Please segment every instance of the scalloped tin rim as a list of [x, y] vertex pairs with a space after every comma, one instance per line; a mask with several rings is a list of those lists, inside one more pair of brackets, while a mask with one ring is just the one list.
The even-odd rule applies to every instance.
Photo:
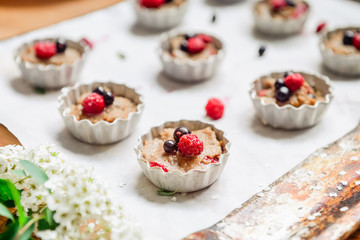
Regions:
[[[144, 107], [142, 95], [137, 92], [134, 88], [129, 87], [124, 84], [114, 83], [116, 82], [107, 81], [109, 82], [103, 82], [81, 83], [77, 83], [73, 86], [72, 87], [68, 87], [61, 89], [62, 93], [58, 98], [58, 108], [61, 112], [62, 116], [66, 118], [72, 118], [73, 121], [74, 119], [75, 124], [80, 124], [85, 122], [91, 126], [105, 125], [110, 126], [115, 125], [119, 122], [126, 122], [130, 121], [133, 117], [133, 115], [140, 115]], [[80, 87], [81, 86], [85, 86], [102, 85], [106, 86], [107, 85], [112, 85], [110, 84], [117, 85], [121, 85], [125, 87], [126, 88], [134, 90], [135, 94], [139, 96], [139, 100], [140, 102], [137, 106], [137, 111], [135, 112], [131, 112], [128, 117], [127, 119], [121, 119], [119, 118], [114, 121], [110, 123], [106, 121], [101, 120], [96, 123], [93, 123], [87, 119], [78, 120], [72, 115], [68, 115], [67, 111], [67, 107], [65, 105], [64, 100], [67, 96], [67, 95], [70, 91], [74, 91]]]
[[[178, 65], [187, 65], [194, 66], [198, 64], [212, 62], [210, 61], [214, 61], [217, 59], [221, 59], [224, 57], [225, 53], [225, 48], [223, 42], [219, 37], [212, 33], [206, 32], [208, 31], [199, 30], [199, 31], [191, 29], [186, 30], [184, 29], [175, 29], [168, 32], [161, 34], [160, 39], [160, 43], [158, 47], [158, 53], [161, 59], [168, 62], [173, 62], [177, 64]], [[191, 59], [180, 60], [175, 58], [171, 58], [171, 57], [165, 54], [165, 51], [169, 49], [164, 49], [163, 46], [166, 42], [168, 42], [171, 37], [174, 37], [180, 34], [185, 34], [188, 32], [194, 32], [206, 34], [211, 36], [218, 40], [221, 44], [221, 49], [219, 49], [217, 54], [213, 55], [206, 59], [193, 60]]]
[[[186, 176], [191, 174], [196, 173], [204, 174], [209, 171], [210, 168], [218, 167], [219, 166], [226, 163], [227, 162], [219, 161], [224, 159], [224, 157], [228, 157], [230, 155], [229, 150], [230, 150], [231, 142], [226, 138], [226, 134], [224, 131], [220, 130], [213, 125], [214, 124], [206, 123], [201, 121], [193, 120], [186, 120], [182, 119], [178, 121], [166, 121], [162, 124], [151, 128], [150, 129], [147, 133], [138, 138], [138, 144], [135, 148], [135, 153], [136, 151], [138, 161], [141, 161], [145, 163], [150, 171], [154, 171], [158, 173], [160, 171], [162, 175], [166, 176], [167, 175], [171, 175]], [[180, 172], [176, 170], [165, 172], [160, 168], [158, 167], [150, 167], [149, 162], [142, 157], [141, 153], [140, 146], [144, 144], [142, 139], [149, 134], [151, 135], [151, 130], [157, 128], [163, 127], [167, 124], [179, 124], [182, 122], [193, 122], [203, 124], [222, 133], [223, 135], [223, 139], [225, 139], [228, 143], [222, 148], [227, 152], [221, 154], [218, 163], [209, 163], [204, 170], [196, 169], [192, 169], [185, 173]]]
[[259, 79], [263, 77], [269, 76], [271, 74], [278, 73], [282, 73], [285, 71], [281, 71], [271, 72], [272, 73], [266, 75], [262, 75], [259, 77], [253, 82], [251, 83], [251, 87], [249, 91], [249, 93], [251, 97], [254, 101], [260, 101], [261, 105], [266, 107], [268, 106], [272, 106], [279, 110], [290, 109], [297, 111], [299, 111], [305, 108], [313, 109], [317, 108], [320, 104], [325, 105], [329, 104], [332, 99], [334, 96], [333, 92], [334, 90], [332, 85], [331, 85], [329, 77], [320, 74], [315, 72], [308, 71], [294, 70], [290, 70], [293, 72], [300, 73], [304, 73], [310, 75], [312, 75], [324, 81], [329, 87], [329, 91], [330, 92], [325, 95], [325, 101], [318, 101], [313, 105], [304, 104], [297, 108], [289, 104], [283, 105], [285, 106], [280, 106], [275, 103], [265, 103], [263, 99], [257, 97], [255, 89], [255, 81]]
[[48, 64], [46, 65], [38, 63], [32, 63], [24, 61], [21, 59], [21, 55], [25, 48], [34, 44], [41, 41], [54, 41], [61, 37], [47, 37], [49, 38], [36, 39], [29, 42], [26, 42], [16, 49], [13, 55], [17, 64], [21, 64], [23, 63], [27, 69], [32, 69], [37, 68], [43, 71], [56, 70], [60, 70], [67, 67], [70, 67], [84, 60], [87, 56], [89, 51], [90, 51], [90, 47], [84, 43], [80, 41], [76, 41], [66, 38], [64, 38], [72, 44], [77, 45], [81, 47], [83, 51], [81, 54], [81, 58], [77, 59], [77, 60], [70, 64], [60, 64], [62, 65]]

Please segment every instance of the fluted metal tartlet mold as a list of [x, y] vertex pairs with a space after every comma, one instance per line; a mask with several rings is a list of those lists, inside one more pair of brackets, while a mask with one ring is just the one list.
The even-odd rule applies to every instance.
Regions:
[[[275, 103], [266, 103], [262, 97], [258, 97], [258, 93], [262, 88], [262, 82], [268, 75], [263, 76], [254, 81], [249, 92], [251, 99], [258, 115], [263, 124], [271, 126], [275, 128], [288, 129], [301, 129], [310, 127], [315, 125], [321, 121], [322, 117], [328, 108], [334, 96], [332, 87], [329, 78], [320, 74], [298, 71], [291, 71], [294, 72], [299, 73], [304, 77], [306, 82], [311, 86], [319, 90], [324, 95], [325, 101], [316, 101], [315, 105], [310, 105], [304, 104], [297, 108], [289, 104], [282, 106], [280, 106]], [[274, 72], [269, 75], [275, 79], [283, 77], [284, 72]]]
[[[224, 47], [222, 41], [220, 41], [218, 37], [216, 37], [212, 34], [207, 33], [202, 31], [197, 31], [191, 30], [187, 31], [183, 30], [173, 30], [169, 32], [162, 34], [160, 38], [160, 46], [158, 50], [159, 55], [162, 63], [165, 74], [176, 80], [181, 82], [185, 82], [189, 83], [202, 81], [211, 77], [215, 74], [224, 57], [225, 53]], [[206, 59], [190, 60], [192, 59], [181, 60], [173, 57], [166, 52], [170, 49], [169, 43], [169, 39], [181, 34], [185, 34], [189, 32], [200, 34], [206, 34], [212, 36], [214, 44], [219, 49], [217, 54], [213, 55]]]
[[80, 41], [78, 42], [67, 39], [67, 46], [78, 50], [81, 54], [81, 58], [78, 59], [71, 64], [61, 64], [63, 65], [48, 64], [46, 65], [38, 63], [32, 63], [22, 60], [22, 54], [26, 48], [35, 44], [41, 41], [56, 41], [57, 38], [47, 38], [45, 39], [38, 39], [28, 43], [23, 44], [15, 51], [14, 55], [15, 61], [19, 68], [22, 74], [22, 77], [32, 85], [43, 88], [48, 89], [52, 89], [59, 88], [75, 83], [79, 78], [79, 76], [90, 49], [88, 45]]
[[[297, 18], [288, 19], [284, 20], [280, 19], [275, 19], [270, 16], [262, 16], [257, 13], [256, 8], [257, 3], [254, 4], [253, 11], [253, 16], [255, 24], [255, 26], [260, 32], [271, 35], [288, 35], [295, 34], [301, 31], [302, 30], [309, 15], [310, 10], [310, 6], [306, 1], [305, 3], [308, 8], [306, 12], [299, 17]], [[266, 0], [261, 0], [264, 1]]]
[[157, 30], [166, 29], [179, 25], [183, 19], [188, 7], [188, 0], [186, 0], [179, 6], [155, 9], [142, 7], [139, 3], [139, 0], [134, 0], [134, 7], [137, 18], [139, 23], [144, 26], [148, 28]]
[[[142, 97], [135, 89], [130, 88], [125, 85], [112, 82], [95, 82], [93, 83], [83, 84], [77, 83], [73, 87], [63, 88], [62, 93], [58, 98], [58, 109], [69, 132], [76, 138], [84, 142], [92, 144], [108, 144], [117, 142], [127, 137], [136, 129], [144, 108]], [[120, 96], [125, 97], [133, 101], [137, 106], [137, 111], [130, 113], [127, 119], [117, 119], [111, 123], [103, 120], [96, 123], [93, 123], [87, 119], [77, 120], [74, 116], [69, 114], [70, 106], [77, 104], [77, 101], [83, 93], [90, 93], [99, 86], [107, 87], [112, 92], [114, 96]]]
[[[137, 159], [146, 177], [157, 187], [171, 191], [184, 192], [191, 192], [200, 190], [213, 184], [218, 178], [222, 172], [228, 160], [229, 156], [230, 142], [225, 136], [224, 132], [216, 128], [211, 124], [205, 123], [200, 121], [180, 120], [181, 121], [167, 122], [159, 126], [151, 128], [149, 132], [141, 136], [138, 140], [138, 144], [135, 148]], [[174, 171], [164, 172], [160, 167], [150, 167], [149, 162], [142, 157], [142, 148], [143, 150], [145, 140], [151, 140], [160, 136], [160, 134], [164, 128], [176, 128], [183, 125], [191, 130], [196, 130], [210, 127], [216, 134], [218, 140], [223, 142], [223, 153], [220, 155], [218, 163], [211, 163], [203, 170], [193, 169], [185, 173], [178, 171]]]
[[343, 32], [347, 30], [356, 30], [360, 28], [360, 27], [349, 27], [345, 28], [340, 28], [330, 31], [326, 32], [320, 36], [319, 47], [320, 51], [325, 67], [335, 73], [347, 76], [360, 76], [360, 54], [348, 54], [350, 55], [334, 53], [331, 49], [327, 48], [324, 43], [329, 37], [332, 34], [340, 31]]

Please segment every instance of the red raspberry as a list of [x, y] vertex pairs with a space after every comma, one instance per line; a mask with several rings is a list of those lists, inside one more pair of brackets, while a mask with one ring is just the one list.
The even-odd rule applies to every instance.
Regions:
[[147, 8], [158, 8], [165, 3], [165, 0], [140, 0], [140, 5]]
[[212, 41], [212, 37], [208, 35], [204, 34], [198, 34], [195, 36], [201, 39], [206, 43], [211, 43]]
[[302, 15], [307, 11], [307, 5], [303, 4], [301, 4], [296, 7], [294, 12], [293, 15], [294, 18], [298, 18]]
[[92, 49], [94, 44], [92, 43], [94, 42], [92, 42], [86, 38], [82, 38], [81, 41], [82, 42], [83, 42], [88, 45], [90, 49]]
[[360, 49], [360, 33], [359, 33], [355, 34], [355, 35], [353, 39], [353, 44], [359, 51]]
[[149, 162], [150, 167], [158, 167], [163, 168], [161, 169], [165, 172], [168, 172], [168, 169], [163, 165], [159, 163], [155, 162]]
[[220, 100], [216, 98], [212, 98], [210, 99], [209, 99], [206, 105], [205, 109], [207, 113], [207, 117], [208, 116], [215, 120], [219, 119], [223, 116], [224, 110], [224, 105], [221, 100]]
[[181, 137], [178, 144], [178, 148], [181, 154], [185, 155], [186, 156], [194, 156], [199, 155], [203, 152], [204, 148], [203, 143], [196, 135], [192, 134], [186, 134]]
[[288, 75], [284, 80], [284, 82], [287, 87], [292, 91], [296, 91], [297, 90], [303, 85], [305, 81], [301, 74], [295, 73], [296, 74]]
[[286, 6], [287, 6], [287, 4], [285, 0], [272, 0], [271, 3], [272, 7], [274, 10], [278, 10]]
[[194, 53], [199, 53], [205, 49], [206, 45], [204, 41], [200, 38], [198, 37], [188, 38], [188, 45], [187, 45], [189, 53], [196, 54]]
[[322, 31], [326, 26], [326, 24], [327, 23], [323, 22], [319, 24], [316, 29], [316, 33], [318, 33]]
[[258, 96], [263, 97], [267, 95], [267, 89], [263, 89], [259, 91]]
[[43, 41], [45, 42], [39, 42], [34, 45], [35, 52], [37, 57], [42, 59], [46, 59], [50, 58], [56, 54], [57, 52], [56, 44], [53, 42]]
[[102, 112], [104, 110], [105, 106], [105, 102], [103, 96], [97, 93], [91, 93], [83, 100], [82, 104], [83, 108], [83, 112], [87, 114], [98, 114]]

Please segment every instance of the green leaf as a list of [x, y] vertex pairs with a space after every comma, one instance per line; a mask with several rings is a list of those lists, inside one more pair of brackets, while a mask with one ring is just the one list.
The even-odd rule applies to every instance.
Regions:
[[5, 232], [0, 234], [0, 240], [7, 240], [14, 239], [18, 231], [19, 226], [19, 222], [17, 221], [15, 222], [10, 224], [6, 226], [6, 230]]
[[161, 196], [171, 196], [175, 194], [177, 192], [175, 191], [170, 191], [163, 189], [161, 189], [157, 191], [158, 195]]
[[13, 173], [21, 177], [26, 177], [27, 176], [24, 170], [13, 170]]
[[1, 216], [5, 217], [9, 219], [13, 222], [14, 222], [14, 218], [13, 216], [6, 206], [0, 203], [0, 216]]
[[0, 201], [1, 203], [5, 203], [6, 201], [13, 200], [13, 199], [10, 188], [9, 187], [7, 183], [9, 181], [2, 179], [0, 179]]
[[42, 184], [43, 184], [49, 179], [45, 172], [40, 168], [31, 162], [27, 160], [20, 160], [20, 163], [21, 165], [27, 173], [37, 181]]
[[0, 183], [1, 181], [5, 181], [10, 191], [16, 207], [19, 219], [20, 226], [22, 226], [26, 223], [27, 219], [23, 208], [20, 202], [20, 194], [13, 183], [7, 180], [4, 180], [0, 179]]
[[123, 53], [119, 52], [118, 55], [118, 57], [124, 60], [126, 57], [127, 56]]
[[35, 86], [34, 90], [36, 93], [41, 94], [45, 94], [46, 92], [44, 88], [36, 87]]

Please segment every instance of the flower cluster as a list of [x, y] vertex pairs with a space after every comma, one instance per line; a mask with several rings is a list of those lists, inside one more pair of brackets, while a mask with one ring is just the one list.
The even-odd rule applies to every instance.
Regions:
[[[28, 149], [18, 146], [7, 146], [0, 149], [0, 178], [12, 181], [18, 190], [24, 190], [21, 194], [21, 204], [29, 215], [39, 215], [46, 208], [54, 212], [53, 219], [59, 225], [53, 230], [40, 231], [35, 228], [35, 234], [42, 239], [142, 239], [138, 227], [125, 215], [121, 206], [115, 203], [106, 185], [98, 179], [93, 178], [92, 169], [70, 166], [63, 158], [62, 154], [54, 150], [54, 147], [50, 145], [41, 145], [32, 149]], [[31, 176], [23, 174], [23, 169], [19, 161], [23, 159], [30, 161], [42, 169], [50, 179], [43, 185], [37, 182]]]

